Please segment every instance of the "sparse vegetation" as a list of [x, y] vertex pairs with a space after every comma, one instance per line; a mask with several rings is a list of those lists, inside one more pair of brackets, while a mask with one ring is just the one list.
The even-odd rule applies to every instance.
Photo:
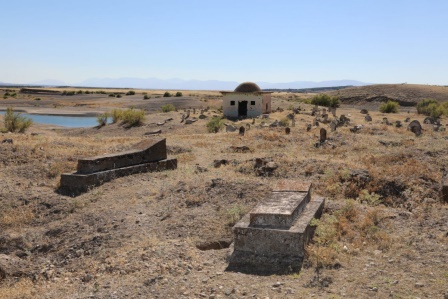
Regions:
[[398, 102], [393, 101], [389, 100], [385, 103], [381, 104], [380, 109], [379, 107], [380, 112], [385, 113], [398, 113], [398, 110], [399, 106]]
[[33, 124], [32, 120], [21, 115], [21, 113], [15, 112], [14, 111], [12, 107], [8, 107], [4, 116], [4, 125], [7, 131], [12, 132], [16, 132], [23, 133]]
[[311, 104], [320, 106], [337, 108], [338, 107], [340, 106], [340, 101], [338, 97], [334, 96], [331, 97], [331, 96], [324, 94], [320, 94], [315, 96], [311, 99]]
[[163, 105], [161, 108], [162, 112], [166, 112], [175, 111], [175, 109], [176, 109], [174, 105], [170, 104], [165, 104], [167, 105]]
[[126, 126], [131, 127], [142, 125], [145, 118], [145, 113], [143, 110], [130, 108], [122, 112], [122, 116], [121, 118], [123, 122]]
[[109, 115], [106, 111], [105, 113], [99, 114], [97, 117], [97, 122], [99, 126], [104, 126], [106, 125], [108, 121]]
[[448, 102], [440, 103], [437, 100], [433, 99], [425, 99], [417, 104], [417, 111], [419, 114], [423, 114], [434, 118], [438, 118], [442, 116], [443, 115], [448, 115]]
[[213, 117], [207, 124], [207, 128], [209, 133], [214, 133], [220, 130], [224, 126], [224, 122], [222, 118], [218, 117]]
[[122, 119], [123, 114], [123, 110], [117, 109], [115, 109], [111, 111], [110, 114], [112, 118], [112, 123], [117, 123], [118, 121]]

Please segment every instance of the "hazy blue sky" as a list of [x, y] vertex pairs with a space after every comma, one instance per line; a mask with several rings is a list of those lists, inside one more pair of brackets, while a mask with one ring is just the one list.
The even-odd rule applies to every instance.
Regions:
[[444, 0], [353, 0], [277, 1], [259, 0], [216, 1], [210, 0], [149, 1], [42, 0], [38, 1], [4, 0], [1, 4], [0, 29], [0, 82], [23, 83], [47, 79], [58, 79], [72, 84], [93, 77], [179, 78], [183, 79], [285, 82], [303, 80], [315, 81], [349, 79], [378, 83], [415, 83], [448, 85], [448, 1]]

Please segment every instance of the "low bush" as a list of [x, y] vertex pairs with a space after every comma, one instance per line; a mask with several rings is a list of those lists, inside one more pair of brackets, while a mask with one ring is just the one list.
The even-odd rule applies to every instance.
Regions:
[[143, 98], [145, 100], [152, 98], [150, 97], [152, 96], [150, 96], [146, 94], [145, 94]]
[[214, 133], [219, 131], [224, 125], [224, 120], [219, 117], [213, 117], [207, 124], [207, 128], [209, 133]]
[[112, 118], [112, 123], [116, 123], [120, 120], [121, 120], [123, 115], [123, 111], [119, 109], [115, 109], [111, 111], [110, 114]]
[[105, 113], [97, 115], [97, 122], [99, 126], [105, 126], [107, 123], [109, 115], [106, 111]]
[[142, 125], [145, 118], [145, 114], [144, 110], [130, 108], [122, 112], [122, 116], [123, 124], [127, 125], [129, 127], [137, 126]]
[[107, 96], [111, 97], [115, 97], [115, 94], [112, 93]]
[[166, 112], [175, 111], [175, 109], [176, 109], [174, 105], [170, 104], [167, 104], [161, 107], [162, 111], [162, 112]]
[[21, 115], [21, 113], [15, 112], [14, 111], [12, 107], [8, 107], [4, 116], [4, 125], [5, 127], [8, 132], [17, 132], [24, 133], [32, 124], [32, 120]]
[[183, 95], [182, 92], [178, 92], [180, 91], [176, 92], [175, 96], [177, 97], [181, 97]]
[[39, 101], [42, 99], [40, 98], [36, 98], [33, 100]]
[[417, 106], [417, 110], [418, 114], [422, 114], [433, 117], [434, 118], [438, 118], [442, 116], [443, 115], [448, 115], [448, 102], [443, 103], [439, 103], [437, 100], [433, 99], [424, 99], [424, 100], [418, 103]]
[[170, 92], [166, 91], [163, 96], [164, 97], [171, 97], [172, 96]]
[[125, 94], [128, 95], [135, 95], [135, 91], [131, 90], [132, 91], [129, 91]]
[[116, 96], [117, 98], [121, 98], [123, 96], [121, 94], [117, 94]]
[[380, 109], [379, 107], [380, 112], [385, 113], [398, 113], [398, 110], [399, 106], [398, 102], [394, 102], [394, 101], [389, 100], [385, 103], [381, 104]]
[[336, 108], [340, 106], [340, 101], [338, 97], [331, 97], [325, 94], [321, 94], [317, 95], [312, 98], [310, 103], [314, 105], [322, 106], [327, 107], [331, 107]]

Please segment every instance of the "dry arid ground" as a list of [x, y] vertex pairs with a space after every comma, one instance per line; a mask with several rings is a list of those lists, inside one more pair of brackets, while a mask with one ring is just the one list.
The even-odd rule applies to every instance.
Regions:
[[[424, 117], [409, 109], [396, 114], [382, 114], [368, 106], [374, 122], [366, 123], [359, 111], [363, 106], [343, 106], [336, 112], [350, 117], [352, 125], [364, 125], [357, 133], [351, 133], [348, 127], [340, 127], [333, 133], [325, 123], [307, 132], [306, 125], [312, 123], [311, 106], [298, 102], [307, 95], [275, 93], [273, 107], [283, 107], [285, 111], [272, 113], [269, 119], [257, 119], [243, 137], [234, 132], [207, 133], [206, 124], [220, 105], [219, 93], [183, 91], [183, 97], [162, 98], [163, 91], [137, 91], [136, 95], [110, 99], [106, 94], [65, 96], [17, 94], [15, 98], [4, 99], [0, 90], [0, 107], [13, 106], [25, 111], [36, 109], [58, 113], [94, 113], [120, 107], [134, 107], [148, 110], [144, 125], [131, 128], [113, 124], [98, 128], [66, 129], [34, 124], [25, 134], [1, 133], [0, 141], [12, 138], [13, 143], [0, 143], [0, 299], [23, 298], [444, 298], [448, 292], [448, 206], [440, 200], [441, 175], [448, 170], [448, 132], [433, 132], [431, 125], [424, 125], [423, 136], [417, 137], [407, 129], [380, 124], [385, 115], [391, 122], [409, 117], [423, 122]], [[287, 275], [260, 276], [226, 271], [228, 257], [231, 249], [232, 224], [263, 199], [273, 183], [283, 178], [314, 182], [314, 192], [326, 197], [326, 206], [301, 271]], [[123, 151], [147, 137], [144, 133], [161, 128], [160, 136], [166, 138], [169, 155], [178, 159], [178, 170], [140, 174], [116, 179], [77, 197], [62, 196], [57, 191], [61, 173], [75, 171], [78, 158]], [[305, 108], [295, 117], [296, 125], [287, 136], [282, 128], [258, 128], [259, 123], [285, 119], [290, 107]], [[211, 106], [207, 119], [188, 125], [180, 123], [183, 107]], [[278, 165], [272, 176], [257, 176], [253, 167], [253, 158], [269, 158]], [[322, 126], [328, 130], [328, 143], [315, 148]], [[181, 110], [162, 114], [159, 107], [166, 103], [173, 103]], [[212, 165], [215, 159], [227, 159], [230, 163], [217, 168]], [[249, 146], [248, 152], [233, 152], [230, 146]], [[151, 100], [144, 100], [141, 92], [152, 94]], [[240, 126], [253, 120], [226, 123]], [[161, 126], [156, 124], [168, 118], [174, 119]], [[445, 128], [448, 120], [444, 117], [442, 121]]]

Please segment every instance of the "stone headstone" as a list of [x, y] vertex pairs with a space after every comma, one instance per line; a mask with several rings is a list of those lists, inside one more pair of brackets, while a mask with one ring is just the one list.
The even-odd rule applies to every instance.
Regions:
[[420, 136], [422, 133], [422, 128], [420, 122], [417, 120], [413, 120], [413, 121], [409, 123], [408, 128], [411, 132], [413, 132], [416, 136]]
[[235, 132], [237, 129], [235, 126], [229, 125], [227, 126], [226, 127], [226, 132]]
[[308, 133], [311, 129], [312, 127], [312, 125], [311, 124], [307, 124], [306, 129]]
[[350, 123], [350, 119], [344, 115], [341, 115], [339, 119], [341, 125], [349, 124]]
[[372, 117], [371, 116], [367, 114], [365, 117], [365, 121], [367, 122], [371, 122], [372, 121]]
[[245, 127], [243, 126], [242, 125], [239, 129], [239, 134], [240, 136], [244, 136], [245, 134]]
[[395, 123], [395, 126], [398, 128], [402, 127], [402, 125], [401, 121], [397, 120]]
[[361, 109], [360, 113], [363, 114], [368, 114], [368, 110], [366, 109]]
[[407, 117], [404, 122], [410, 122], [410, 119], [411, 118]]
[[322, 128], [320, 130], [320, 143], [324, 143], [327, 139], [327, 133], [326, 129]]
[[444, 175], [442, 178], [442, 201], [446, 203], [448, 203], [448, 175]]
[[254, 126], [255, 122], [255, 118], [252, 119], [252, 123]]
[[196, 114], [196, 108], [193, 108], [193, 114]]
[[251, 126], [249, 123], [247, 123], [245, 124], [246, 130], [250, 130]]
[[385, 116], [382, 121], [382, 124], [391, 125], [391, 124]]
[[336, 131], [337, 125], [338, 124], [334, 121], [333, 120], [330, 124], [331, 131]]
[[313, 118], [313, 126], [319, 126], [319, 123], [316, 117], [314, 120]]
[[336, 107], [332, 107], [331, 106], [330, 111], [334, 118], [335, 116], [336, 118]]
[[289, 135], [290, 133], [290, 129], [291, 128], [287, 127], [285, 129], [285, 134]]
[[296, 124], [295, 119], [296, 118], [293, 118], [292, 121], [292, 127], [295, 127], [295, 122]]
[[327, 109], [325, 108], [322, 109], [322, 114], [326, 114], [327, 113]]
[[436, 122], [436, 120], [432, 117], [426, 117], [423, 122], [425, 124], [435, 124]]

